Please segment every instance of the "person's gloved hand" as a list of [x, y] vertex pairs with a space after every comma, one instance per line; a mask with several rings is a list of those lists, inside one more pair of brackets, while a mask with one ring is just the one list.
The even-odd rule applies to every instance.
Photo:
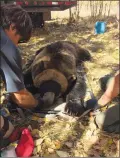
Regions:
[[89, 114], [91, 116], [92, 116], [96, 115], [99, 108], [98, 101], [95, 99], [89, 99], [91, 100], [87, 100], [85, 103], [85, 108], [87, 109], [91, 109], [91, 110]]
[[87, 101], [86, 100], [85, 107], [87, 109], [91, 109], [91, 113], [90, 114], [91, 116], [96, 115], [105, 110], [104, 107], [106, 108], [106, 104], [105, 106], [99, 105], [97, 100], [95, 99], [91, 99]]
[[100, 105], [98, 105], [98, 101], [95, 99], [89, 99], [91, 100], [87, 100], [85, 103], [85, 107], [86, 109], [90, 109], [94, 111], [95, 111], [100, 108]]
[[45, 105], [43, 99], [39, 96], [38, 95], [36, 99], [38, 100], [38, 103], [36, 107], [31, 110], [34, 112], [39, 112], [39, 111], [44, 109], [45, 107]]

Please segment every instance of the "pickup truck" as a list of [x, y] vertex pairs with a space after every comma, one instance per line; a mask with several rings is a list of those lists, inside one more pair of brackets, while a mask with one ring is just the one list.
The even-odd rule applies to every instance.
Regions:
[[35, 27], [44, 27], [44, 21], [52, 20], [51, 19], [51, 11], [63, 11], [69, 8], [73, 7], [77, 5], [77, 0], [1, 0], [1, 3], [4, 4], [9, 3], [19, 5], [25, 9], [29, 14], [32, 20], [34, 28]]

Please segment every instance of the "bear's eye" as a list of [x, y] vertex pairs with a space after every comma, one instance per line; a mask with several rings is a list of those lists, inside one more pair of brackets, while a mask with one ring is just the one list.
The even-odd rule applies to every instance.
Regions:
[[77, 79], [78, 78], [74, 75], [72, 75], [72, 77], [71, 75], [69, 79], [68, 77], [68, 81], [71, 83]]
[[45, 69], [44, 65], [44, 61], [41, 61], [39, 67], [41, 72], [42, 71]]

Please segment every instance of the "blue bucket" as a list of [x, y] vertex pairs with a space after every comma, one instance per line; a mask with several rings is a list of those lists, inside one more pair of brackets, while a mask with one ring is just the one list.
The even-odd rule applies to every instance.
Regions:
[[105, 33], [106, 29], [106, 22], [98, 21], [95, 23], [95, 32], [96, 34], [100, 34]]

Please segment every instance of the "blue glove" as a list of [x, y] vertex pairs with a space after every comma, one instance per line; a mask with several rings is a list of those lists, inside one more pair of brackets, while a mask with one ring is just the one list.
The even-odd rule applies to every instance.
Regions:
[[43, 109], [45, 108], [44, 101], [43, 102], [42, 98], [38, 97], [40, 98], [37, 98], [38, 102], [38, 105], [36, 107], [31, 110], [34, 112], [38, 112]]
[[90, 109], [94, 111], [100, 108], [100, 105], [98, 105], [98, 101], [95, 99], [91, 99], [85, 102], [85, 107], [87, 110]]

